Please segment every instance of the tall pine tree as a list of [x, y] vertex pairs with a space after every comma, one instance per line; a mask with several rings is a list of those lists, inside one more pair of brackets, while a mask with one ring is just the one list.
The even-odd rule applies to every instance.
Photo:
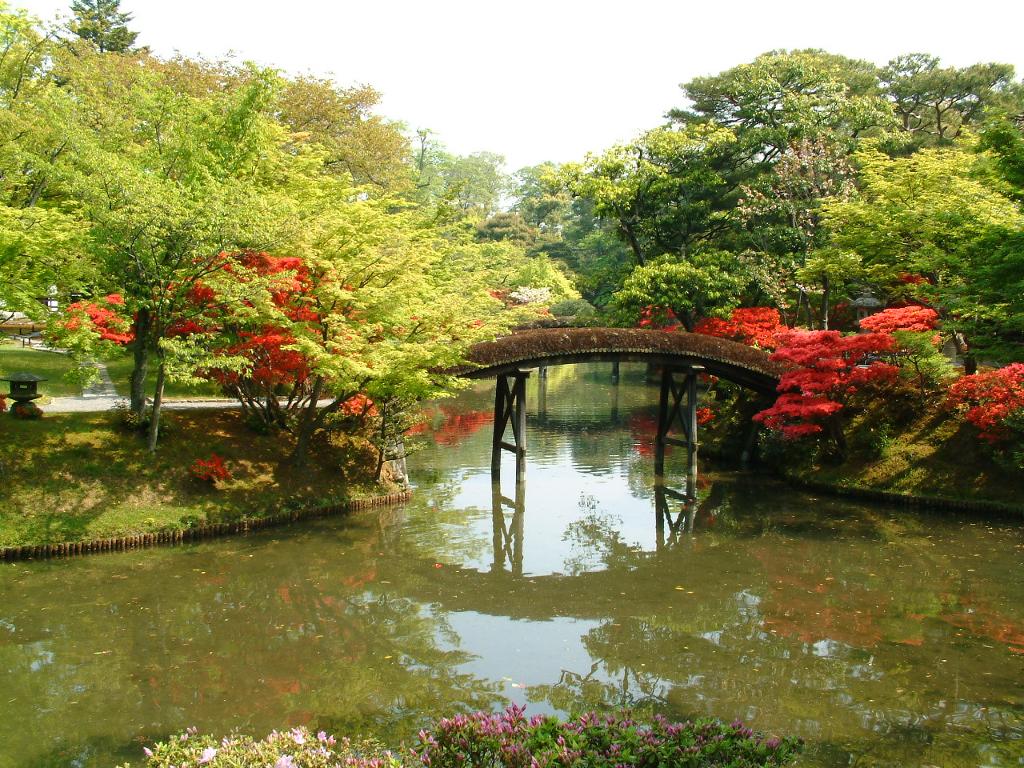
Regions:
[[70, 23], [70, 29], [81, 38], [92, 41], [101, 52], [125, 52], [130, 50], [134, 43], [138, 33], [131, 31], [126, 25], [131, 21], [132, 15], [119, 11], [120, 0], [73, 0], [71, 7], [74, 17]]

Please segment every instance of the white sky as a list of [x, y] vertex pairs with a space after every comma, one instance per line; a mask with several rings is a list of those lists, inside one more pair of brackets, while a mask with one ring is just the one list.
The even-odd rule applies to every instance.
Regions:
[[[140, 41], [159, 54], [182, 53], [216, 58], [228, 53], [288, 71], [332, 75], [341, 85], [368, 83], [384, 94], [380, 112], [413, 128], [429, 128], [456, 154], [487, 150], [505, 154], [510, 170], [548, 160], [566, 162], [630, 138], [660, 123], [666, 110], [683, 102], [677, 85], [695, 76], [719, 72], [771, 49], [814, 47], [882, 64], [900, 53], [927, 51], [956, 66], [991, 60], [1014, 64], [1019, 78], [1024, 74], [1024, 1], [1020, 0], [842, 0], [678, 0], [674, 2], [651, 0], [514, 0], [498, 3], [481, 0], [335, 0], [122, 0], [121, 9], [133, 14]], [[67, 10], [71, 0], [8, 0], [47, 20]]]

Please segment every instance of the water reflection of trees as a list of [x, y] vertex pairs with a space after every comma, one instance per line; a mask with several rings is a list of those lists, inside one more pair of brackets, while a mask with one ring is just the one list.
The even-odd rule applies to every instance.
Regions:
[[[616, 572], [625, 607], [586, 634], [583, 641], [593, 663], [586, 669], [565, 669], [557, 682], [529, 688], [530, 699], [565, 709], [600, 708], [624, 705], [659, 709], [681, 717], [707, 714], [752, 719], [762, 728], [780, 731], [795, 728], [812, 739], [822, 764], [920, 764], [914, 755], [931, 754], [934, 765], [1006, 765], [1024, 755], [1024, 730], [1019, 687], [1019, 662], [1013, 652], [1023, 620], [994, 610], [966, 623], [971, 607], [985, 605], [986, 598], [966, 592], [959, 568], [950, 567], [949, 551], [936, 551], [927, 534], [914, 535], [888, 517], [865, 539], [813, 541], [768, 529], [745, 546], [693, 539], [690, 568], [661, 557], [643, 566], [658, 574], [647, 583], [682, 584], [690, 602], [664, 599], [660, 610], [639, 599], [622, 576], [641, 579], [643, 569]], [[756, 583], [741, 579], [732, 555], [753, 557], [762, 576]], [[593, 595], [597, 584], [613, 585], [590, 578], [585, 588]], [[796, 530], [804, 529], [803, 521], [790, 520]]]
[[329, 725], [345, 732], [366, 729], [382, 735], [414, 733], [431, 712], [489, 708], [497, 702], [497, 684], [459, 670], [471, 657], [451, 634], [444, 618], [378, 581], [377, 540], [342, 537], [336, 550], [291, 540], [257, 546], [250, 542], [180, 551], [157, 551], [89, 560], [69, 587], [63, 565], [30, 567], [33, 578], [0, 586], [0, 619], [3, 627], [0, 660], [5, 682], [0, 730], [0, 765], [71, 764], [69, 757], [92, 750], [101, 764], [113, 763], [110, 746], [114, 742], [137, 756], [136, 737], [154, 738], [193, 725], [225, 731], [235, 727], [258, 732], [292, 724]]

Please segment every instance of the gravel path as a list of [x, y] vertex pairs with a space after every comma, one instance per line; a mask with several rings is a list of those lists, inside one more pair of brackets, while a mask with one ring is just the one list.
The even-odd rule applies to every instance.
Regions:
[[[40, 407], [46, 413], [102, 412], [111, 410], [120, 403], [127, 403], [127, 399], [116, 395], [99, 395], [95, 396], [67, 397], [52, 398], [49, 404]], [[238, 401], [233, 399], [215, 399], [213, 400], [165, 400], [162, 407], [167, 410], [174, 410], [232, 408], [240, 407]]]

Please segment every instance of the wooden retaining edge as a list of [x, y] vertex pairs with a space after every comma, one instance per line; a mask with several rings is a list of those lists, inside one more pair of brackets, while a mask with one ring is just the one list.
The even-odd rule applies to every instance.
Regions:
[[0, 548], [0, 560], [7, 561], [69, 557], [88, 554], [122, 551], [165, 545], [174, 545], [206, 538], [243, 533], [313, 518], [341, 514], [364, 509], [407, 503], [412, 497], [411, 491], [353, 500], [332, 505], [289, 511], [266, 517], [205, 525], [187, 529], [173, 530], [80, 542], [66, 542], [51, 544]]
[[791, 484], [804, 489], [837, 496], [860, 499], [919, 509], [976, 512], [1020, 517], [1024, 516], [1024, 507], [989, 500], [959, 499], [940, 497], [919, 496], [858, 486], [840, 486], [806, 479], [782, 472], [782, 477]]

